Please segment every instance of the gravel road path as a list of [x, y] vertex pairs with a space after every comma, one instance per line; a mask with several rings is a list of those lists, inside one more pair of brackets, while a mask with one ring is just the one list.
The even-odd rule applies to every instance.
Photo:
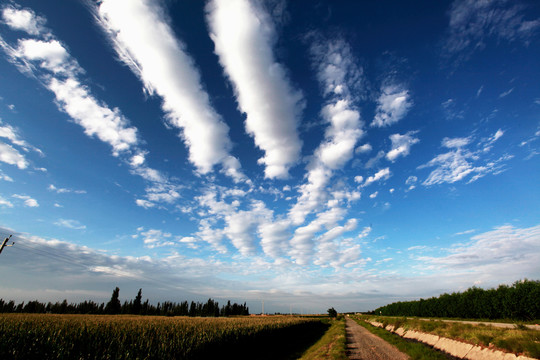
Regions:
[[396, 348], [378, 337], [374, 335], [351, 319], [346, 316], [347, 349], [347, 354], [351, 360], [405, 360], [409, 357]]

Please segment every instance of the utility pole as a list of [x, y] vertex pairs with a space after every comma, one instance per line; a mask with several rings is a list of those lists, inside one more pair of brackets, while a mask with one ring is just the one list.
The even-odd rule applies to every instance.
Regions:
[[13, 235], [9, 235], [9, 237], [6, 237], [3, 242], [1, 246], [0, 247], [0, 254], [5, 247], [13, 246], [14, 245], [14, 241], [12, 244], [8, 245], [7, 243], [12, 236]]

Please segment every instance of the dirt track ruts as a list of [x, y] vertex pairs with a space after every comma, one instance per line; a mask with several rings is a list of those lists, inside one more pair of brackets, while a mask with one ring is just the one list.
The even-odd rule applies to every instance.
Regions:
[[371, 333], [351, 319], [346, 316], [347, 349], [347, 354], [350, 360], [403, 360], [408, 359], [408, 356], [400, 351], [392, 345]]

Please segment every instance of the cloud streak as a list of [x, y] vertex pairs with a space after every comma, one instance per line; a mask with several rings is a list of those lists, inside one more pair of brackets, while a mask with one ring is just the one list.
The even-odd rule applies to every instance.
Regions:
[[302, 95], [291, 86], [285, 68], [276, 61], [272, 48], [276, 37], [270, 17], [257, 3], [246, 0], [232, 0], [228, 1], [210, 1], [206, 6], [207, 18], [210, 29], [210, 35], [215, 45], [215, 51], [224, 70], [234, 87], [239, 109], [247, 115], [245, 123], [246, 130], [254, 139], [256, 146], [265, 152], [258, 162], [265, 165], [265, 178], [288, 178], [288, 169], [298, 161], [302, 144], [297, 133], [300, 113], [302, 109]]
[[175, 37], [157, 2], [150, 0], [138, 0], [125, 3], [112, 0], [103, 0], [95, 10], [95, 15], [97, 22], [108, 36], [121, 61], [126, 64], [143, 83], [146, 91], [150, 94], [157, 93], [162, 99], [162, 107], [171, 125], [182, 130], [181, 136], [189, 152], [189, 159], [201, 174], [209, 173], [215, 165], [221, 164], [226, 174], [231, 175], [237, 182], [245, 178], [239, 170], [239, 161], [230, 155], [232, 145], [228, 135], [228, 127], [210, 104], [210, 99], [201, 82], [200, 75], [192, 59], [186, 51], [184, 44]]

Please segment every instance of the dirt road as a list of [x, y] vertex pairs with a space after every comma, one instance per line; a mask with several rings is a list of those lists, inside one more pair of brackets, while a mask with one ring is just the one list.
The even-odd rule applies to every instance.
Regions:
[[351, 360], [403, 360], [408, 359], [408, 356], [398, 350], [398, 349], [371, 333], [351, 319], [346, 316], [347, 349], [347, 354]]

